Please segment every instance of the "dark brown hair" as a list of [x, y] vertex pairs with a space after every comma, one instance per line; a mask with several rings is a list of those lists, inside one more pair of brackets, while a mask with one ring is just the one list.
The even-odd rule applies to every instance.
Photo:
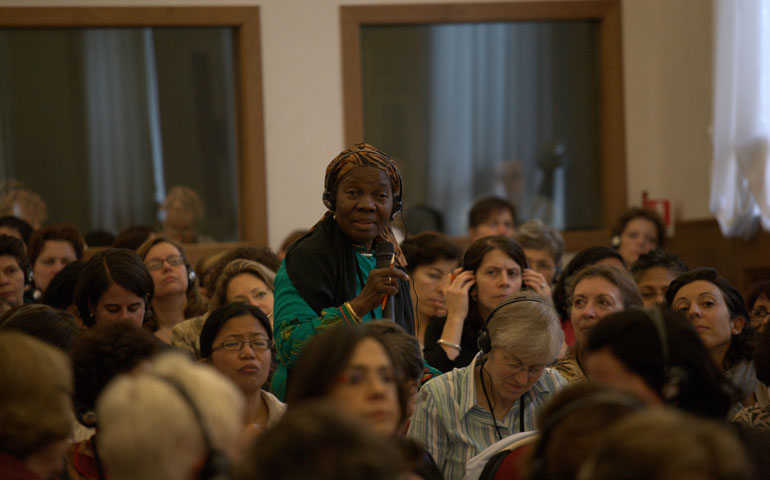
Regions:
[[434, 232], [424, 232], [406, 239], [400, 245], [407, 261], [407, 269], [408, 273], [412, 273], [418, 267], [424, 265], [429, 265], [440, 260], [459, 260], [461, 253], [460, 248], [446, 236], [442, 234]]
[[145, 322], [149, 319], [150, 306], [154, 295], [154, 286], [153, 281], [144, 264], [136, 253], [126, 249], [108, 248], [97, 253], [87, 262], [76, 288], [74, 302], [78, 309], [83, 324], [88, 327], [93, 326], [95, 322], [91, 312], [91, 307], [97, 304], [103, 293], [115, 283], [145, 300]]
[[42, 252], [47, 241], [65, 241], [71, 244], [74, 250], [77, 260], [82, 260], [85, 244], [84, 239], [78, 230], [72, 225], [64, 223], [59, 223], [41, 229], [33, 233], [29, 241], [28, 255], [31, 265], [34, 265], [37, 259]]
[[744, 317], [745, 323], [741, 333], [732, 336], [731, 341], [723, 361], [723, 368], [728, 369], [742, 360], [752, 360], [755, 347], [756, 332], [750, 323], [750, 318], [741, 295], [736, 288], [732, 286], [726, 278], [719, 275], [716, 269], [708, 267], [699, 267], [682, 274], [671, 282], [666, 293], [666, 301], [668, 306], [672, 308], [677, 292], [686, 285], [698, 280], [710, 282], [719, 288], [724, 298], [731, 320], [740, 317]]
[[666, 240], [665, 230], [665, 226], [659, 215], [654, 211], [644, 208], [635, 207], [626, 211], [619, 219], [613, 229], [612, 234], [614, 236], [620, 236], [623, 232], [630, 221], [638, 218], [642, 218], [652, 222], [655, 226], [657, 235], [656, 240], [656, 248], [663, 248]]
[[514, 225], [517, 219], [516, 210], [512, 203], [500, 197], [490, 196], [481, 199], [475, 202], [469, 213], [469, 220], [468, 224], [469, 228], [475, 228], [486, 221], [492, 215], [500, 211], [506, 210], [511, 214]]

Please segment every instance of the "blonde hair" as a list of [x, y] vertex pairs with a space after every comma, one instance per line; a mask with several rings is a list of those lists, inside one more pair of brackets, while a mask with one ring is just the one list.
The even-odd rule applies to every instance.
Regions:
[[569, 309], [572, 306], [575, 289], [579, 283], [585, 279], [590, 278], [600, 277], [615, 285], [620, 292], [623, 303], [623, 309], [640, 308], [643, 306], [642, 300], [636, 283], [631, 276], [629, 272], [624, 269], [620, 269], [614, 266], [598, 264], [594, 264], [585, 267], [573, 274], [567, 281], [568, 303]]
[[[97, 402], [96, 411], [100, 427], [98, 446], [112, 480], [136, 479], [153, 480], [187, 480], [198, 463], [207, 452], [203, 432], [204, 427], [211, 443], [210, 447], [223, 452], [232, 452], [243, 428], [244, 403], [241, 394], [233, 384], [210, 367], [194, 363], [182, 354], [171, 352], [157, 357], [151, 364], [150, 368], [142, 373], [121, 375], [108, 385]], [[190, 405], [173, 385], [183, 389], [200, 414], [203, 426], [199, 422]]]
[[69, 359], [61, 350], [20, 332], [6, 331], [0, 333], [0, 389], [3, 393], [0, 397], [0, 451], [9, 453], [20, 460], [53, 442], [69, 438], [72, 426], [72, 372]]
[[209, 302], [209, 312], [217, 308], [227, 304], [226, 296], [230, 281], [237, 276], [243, 274], [250, 274], [264, 282], [270, 291], [274, 291], [274, 283], [275, 273], [260, 263], [244, 259], [237, 259], [228, 263], [220, 275], [216, 280], [216, 285], [214, 294]]

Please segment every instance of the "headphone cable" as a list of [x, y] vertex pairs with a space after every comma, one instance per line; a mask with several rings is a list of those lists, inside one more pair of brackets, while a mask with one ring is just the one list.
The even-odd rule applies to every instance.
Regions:
[[503, 438], [499, 430], [495, 415], [495, 407], [487, 392], [484, 380], [484, 376], [485, 372], [484, 368], [484, 364], [482, 362], [480, 374], [482, 389], [486, 399], [491, 411], [496, 436], [500, 441]]

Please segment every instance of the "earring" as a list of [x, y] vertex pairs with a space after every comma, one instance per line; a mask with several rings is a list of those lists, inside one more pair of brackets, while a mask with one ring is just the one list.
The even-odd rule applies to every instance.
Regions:
[[81, 418], [84, 425], [88, 427], [95, 427], [97, 423], [97, 418], [95, 412], [90, 411], [85, 413], [84, 413]]
[[620, 236], [618, 235], [616, 235], [612, 237], [611, 242], [612, 247], [617, 248], [618, 248], [621, 242]]

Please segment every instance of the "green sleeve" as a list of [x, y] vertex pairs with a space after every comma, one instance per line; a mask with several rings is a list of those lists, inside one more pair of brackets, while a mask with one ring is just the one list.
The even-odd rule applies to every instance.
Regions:
[[293, 367], [299, 355], [313, 336], [325, 330], [339, 325], [356, 323], [346, 308], [342, 306], [332, 306], [323, 310], [320, 316], [307, 304], [296, 289], [288, 276], [283, 263], [275, 278], [274, 333], [274, 340], [277, 354], [278, 366], [273, 377], [272, 393], [282, 399], [285, 393], [285, 386], [287, 371]]
[[288, 276], [283, 265], [275, 277], [274, 337], [279, 361], [291, 368], [297, 357], [312, 337], [324, 330], [353, 320], [346, 317], [347, 311], [341, 310], [340, 306], [332, 306], [323, 310], [320, 316], [306, 303], [295, 288]]

